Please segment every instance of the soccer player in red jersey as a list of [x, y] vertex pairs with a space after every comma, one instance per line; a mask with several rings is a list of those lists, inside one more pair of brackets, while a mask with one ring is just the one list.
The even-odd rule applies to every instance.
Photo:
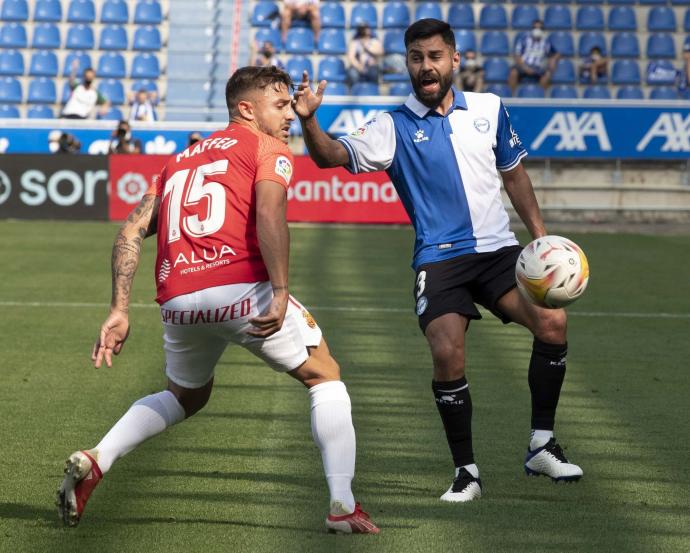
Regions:
[[289, 234], [286, 219], [287, 191], [292, 175], [292, 156], [286, 145], [293, 114], [290, 76], [275, 67], [246, 67], [235, 72], [226, 85], [226, 98], [230, 116], [229, 126], [172, 157], [117, 234], [112, 253], [112, 298], [110, 311], [91, 353], [95, 366], [112, 365], [112, 356], [120, 353], [129, 333], [128, 305], [143, 239], [157, 233], [156, 285], [164, 332], [167, 390], [138, 399], [93, 449], [74, 452], [66, 462], [65, 477], [57, 495], [58, 512], [66, 525], [77, 525], [89, 496], [115, 461], [149, 438], [199, 411], [207, 403], [212, 389], [215, 365], [230, 342], [248, 349], [275, 370], [287, 373], [308, 387], [313, 437], [321, 452], [330, 494], [330, 511], [325, 523], [329, 531], [348, 533], [375, 533], [379, 531], [354, 499], [351, 489], [355, 463], [355, 436], [348, 393], [340, 378], [340, 371], [313, 317], [288, 291]]

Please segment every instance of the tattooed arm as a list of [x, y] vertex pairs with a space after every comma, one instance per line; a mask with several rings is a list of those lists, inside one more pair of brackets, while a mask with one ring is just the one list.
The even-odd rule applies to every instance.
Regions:
[[138, 206], [131, 212], [126, 221], [119, 230], [114, 243], [112, 253], [112, 293], [110, 314], [101, 327], [99, 337], [92, 350], [92, 359], [96, 368], [100, 367], [104, 358], [108, 367], [112, 367], [112, 354], [119, 354], [129, 334], [128, 309], [132, 284], [139, 262], [143, 240], [156, 232], [158, 210], [160, 199], [153, 195], [145, 195]]

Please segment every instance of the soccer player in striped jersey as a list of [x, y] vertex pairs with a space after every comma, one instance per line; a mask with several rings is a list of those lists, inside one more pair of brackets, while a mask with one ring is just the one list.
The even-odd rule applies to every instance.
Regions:
[[481, 497], [481, 483], [473, 452], [471, 427], [472, 405], [465, 369], [465, 333], [471, 320], [482, 318], [475, 304], [481, 304], [505, 323], [514, 322], [526, 327], [534, 336], [528, 377], [532, 400], [531, 434], [524, 468], [529, 475], [543, 474], [555, 480], [578, 480], [583, 471], [567, 461], [553, 435], [555, 414], [566, 366], [566, 315], [563, 309], [546, 310], [529, 303], [516, 289], [515, 266], [521, 249], [509, 225], [509, 218], [500, 196], [502, 183], [515, 209], [534, 239], [547, 234], [530, 180], [520, 160], [527, 155], [499, 97], [492, 94], [461, 92], [452, 87], [453, 75], [460, 63], [451, 26], [435, 19], [421, 19], [406, 30], [407, 66], [414, 92], [403, 105], [374, 119], [350, 135], [333, 140], [320, 128], [315, 116], [327, 83], [320, 82], [315, 93], [310, 87], [307, 74], [298, 88], [295, 107], [310, 155], [320, 167], [344, 166], [354, 173], [387, 170], [416, 231], [412, 266], [416, 274], [414, 293], [419, 324], [430, 346], [434, 366], [432, 389], [455, 465], [454, 481], [441, 500], [461, 503]]
[[289, 234], [286, 219], [287, 190], [291, 181], [293, 161], [286, 144], [293, 116], [290, 75], [274, 67], [246, 67], [235, 72], [226, 85], [226, 97], [231, 124], [172, 157], [119, 231], [112, 251], [112, 296], [110, 314], [102, 326], [91, 356], [96, 367], [112, 365], [112, 356], [119, 354], [128, 336], [130, 293], [144, 237], [157, 233], [156, 285], [164, 331], [167, 389], [136, 401], [95, 447], [73, 453], [66, 462], [65, 477], [57, 495], [58, 512], [66, 525], [78, 524], [91, 493], [115, 461], [146, 440], [201, 410], [210, 398], [216, 364], [229, 344], [242, 345], [275, 370], [286, 373], [307, 386], [311, 405], [312, 434], [320, 450], [330, 494], [330, 510], [325, 523], [330, 531], [346, 533], [378, 533], [378, 529], [355, 501], [351, 488], [355, 465], [355, 432], [352, 424], [350, 398], [340, 378], [340, 370], [311, 314], [288, 291]]

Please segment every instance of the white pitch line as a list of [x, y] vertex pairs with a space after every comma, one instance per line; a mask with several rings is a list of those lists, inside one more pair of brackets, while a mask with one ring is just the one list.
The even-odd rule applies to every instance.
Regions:
[[[690, 313], [669, 313], [613, 312], [568, 311], [569, 316], [582, 317], [642, 318], [671, 319], [690, 319]], [[57, 302], [15, 301], [0, 301], [0, 307], [52, 308], [98, 308], [107, 309], [108, 304], [92, 302]], [[413, 313], [413, 308], [378, 307], [350, 306], [306, 306], [315, 312], [322, 311], [345, 312], [400, 313]], [[154, 303], [131, 303], [130, 308], [159, 309], [158, 305]]]

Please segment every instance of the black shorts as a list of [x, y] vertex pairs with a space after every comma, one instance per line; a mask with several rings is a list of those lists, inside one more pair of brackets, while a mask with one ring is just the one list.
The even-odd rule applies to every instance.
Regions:
[[457, 313], [471, 319], [481, 319], [481, 315], [475, 305], [477, 303], [488, 309], [504, 323], [512, 322], [507, 316], [499, 311], [496, 304], [500, 298], [516, 286], [515, 267], [522, 247], [517, 245], [505, 247], [493, 252], [468, 254], [438, 262], [421, 265], [417, 271], [413, 293], [420, 327], [423, 333], [431, 321], [446, 313]]

